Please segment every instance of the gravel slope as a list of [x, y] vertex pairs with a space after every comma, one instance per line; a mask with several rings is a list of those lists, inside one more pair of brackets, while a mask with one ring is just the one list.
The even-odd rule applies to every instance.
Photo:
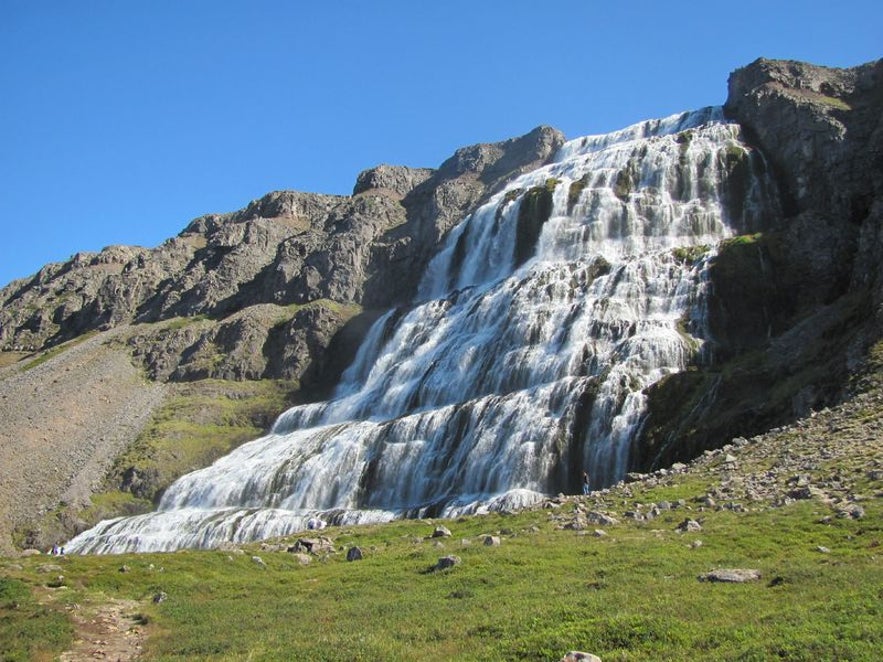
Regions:
[[165, 385], [148, 382], [131, 362], [128, 351], [121, 343], [110, 342], [129, 331], [127, 327], [120, 327], [71, 345], [44, 363], [25, 371], [27, 360], [3, 368], [0, 372], [0, 553], [13, 553], [12, 534], [14, 528], [37, 520], [60, 503], [87, 504], [93, 488], [100, 482], [116, 455], [134, 439], [163, 400], [166, 392]]

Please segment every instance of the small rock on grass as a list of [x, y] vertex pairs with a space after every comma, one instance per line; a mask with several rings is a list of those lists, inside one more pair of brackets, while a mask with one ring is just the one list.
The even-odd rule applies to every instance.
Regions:
[[570, 651], [562, 658], [560, 662], [601, 662], [602, 659], [592, 654], [578, 651]]
[[760, 571], [755, 569], [741, 569], [736, 568], [732, 569], [717, 569], [704, 574], [697, 577], [701, 581], [731, 583], [743, 583], [760, 579], [761, 575]]

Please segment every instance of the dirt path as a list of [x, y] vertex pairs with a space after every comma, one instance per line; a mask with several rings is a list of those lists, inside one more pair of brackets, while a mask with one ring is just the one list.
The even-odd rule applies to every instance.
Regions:
[[146, 636], [142, 617], [139, 613], [140, 604], [134, 601], [113, 600], [96, 607], [79, 607], [71, 610], [70, 616], [76, 630], [74, 642], [71, 649], [62, 653], [58, 658], [60, 662], [78, 662], [98, 660], [110, 660], [123, 662], [136, 659], [140, 656]]
[[99, 484], [114, 458], [141, 430], [164, 397], [166, 387], [145, 380], [131, 361], [127, 349], [120, 343], [110, 342], [124, 335], [128, 327], [120, 327], [72, 345], [47, 361], [28, 370], [22, 370], [27, 361], [0, 369], [0, 553], [13, 553], [12, 534], [15, 527], [33, 522], [62, 503], [86, 505], [93, 488]]

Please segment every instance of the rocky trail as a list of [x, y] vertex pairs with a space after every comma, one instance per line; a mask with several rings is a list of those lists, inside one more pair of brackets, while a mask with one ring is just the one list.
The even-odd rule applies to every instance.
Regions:
[[125, 600], [112, 600], [106, 603], [92, 607], [79, 605], [70, 610], [70, 616], [75, 626], [75, 639], [71, 648], [61, 654], [58, 658], [60, 662], [80, 662], [88, 660], [110, 660], [121, 662], [136, 659], [140, 656], [145, 638], [143, 619], [138, 612], [139, 602]]
[[147, 381], [133, 364], [128, 349], [114, 341], [127, 330], [122, 327], [77, 342], [37, 365], [25, 360], [0, 369], [0, 553], [14, 552], [13, 533], [16, 528], [37, 520], [63, 503], [88, 505], [90, 495], [103, 478], [114, 458], [148, 421], [153, 411], [163, 400], [166, 386]]

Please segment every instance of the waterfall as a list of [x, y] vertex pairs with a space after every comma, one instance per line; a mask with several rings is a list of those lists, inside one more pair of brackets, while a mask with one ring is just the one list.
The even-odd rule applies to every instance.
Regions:
[[582, 137], [564, 144], [552, 163], [518, 177], [453, 229], [422, 277], [416, 300], [407, 310], [393, 311], [376, 322], [330, 401], [292, 408], [280, 416], [268, 435], [241, 446], [211, 466], [184, 476], [169, 488], [155, 513], [103, 522], [69, 542], [70, 551], [91, 553], [170, 550], [252, 540], [302, 531], [312, 516], [339, 524], [386, 521], [397, 517], [450, 516], [532, 504], [551, 492], [576, 491], [583, 468], [596, 486], [613, 483], [625, 474], [631, 443], [646, 411], [645, 389], [661, 378], [703, 360], [708, 335], [704, 311], [708, 263], [721, 239], [754, 228], [767, 196], [761, 158], [741, 142], [738, 125], [727, 123], [717, 107], [637, 124], [610, 135]]

